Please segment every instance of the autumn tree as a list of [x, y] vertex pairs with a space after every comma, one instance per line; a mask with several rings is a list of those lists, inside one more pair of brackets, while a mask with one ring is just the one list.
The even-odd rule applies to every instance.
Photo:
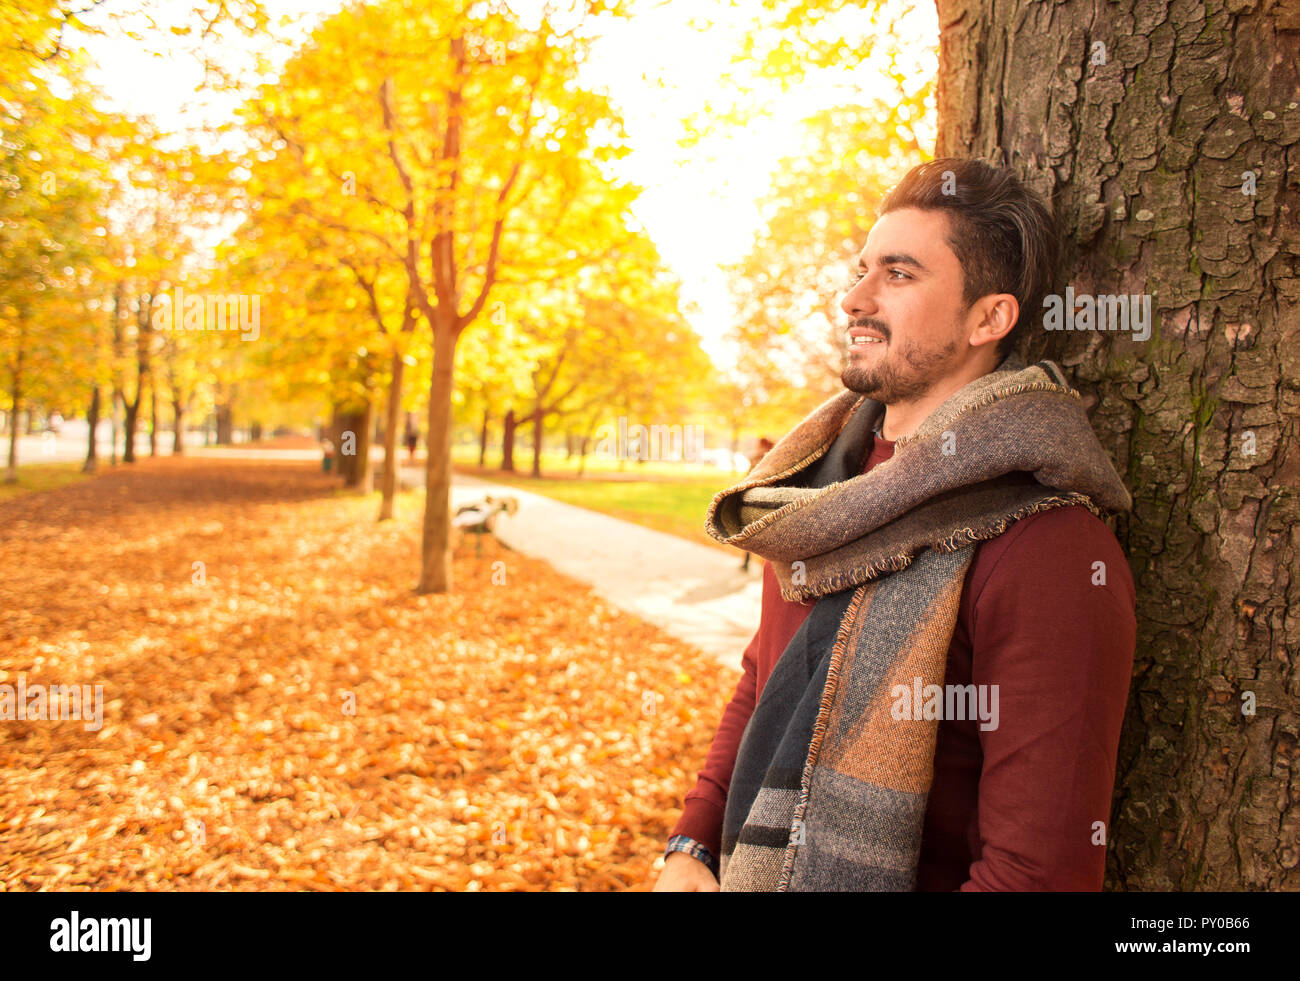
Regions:
[[8, 404], [10, 427], [6, 481], [17, 481], [17, 443], [20, 414], [35, 401], [58, 397], [59, 387], [85, 373], [85, 280], [97, 246], [94, 235], [101, 203], [101, 162], [94, 157], [94, 137], [74, 130], [73, 120], [93, 114], [92, 92], [73, 76], [74, 85], [68, 95], [58, 95], [43, 75], [33, 74], [25, 83], [3, 90], [0, 104], [0, 248], [0, 349], [3, 353], [4, 395]]
[[524, 387], [515, 391], [523, 425], [531, 431], [533, 476], [541, 476], [541, 455], [548, 426], [560, 430], [574, 422], [588, 436], [592, 425], [622, 402], [631, 390], [645, 393], [638, 406], [643, 416], [680, 425], [692, 408], [684, 394], [693, 383], [702, 388], [713, 370], [698, 338], [679, 310], [680, 285], [667, 269], [649, 237], [615, 209], [601, 214], [602, 202], [598, 197], [587, 204], [593, 211], [586, 224], [594, 230], [602, 220], [612, 225], [602, 237], [610, 243], [596, 267], [567, 282], [543, 282], [534, 301], [523, 300], [506, 325], [509, 351], [526, 363]]
[[577, 85], [577, 72], [590, 30], [582, 13], [549, 10], [527, 25], [504, 4], [390, 1], [347, 9], [319, 26], [302, 53], [261, 97], [268, 126], [280, 128], [286, 146], [300, 145], [313, 173], [335, 178], [335, 193], [308, 210], [312, 218], [353, 244], [370, 243], [405, 273], [411, 301], [432, 335], [433, 362], [428, 401], [426, 496], [419, 592], [442, 592], [450, 588], [449, 509], [452, 396], [457, 342], [483, 316], [499, 276], [572, 275], [592, 262], [601, 247], [569, 213], [576, 200], [607, 193], [612, 184], [599, 169], [617, 153], [621, 128], [606, 98]]

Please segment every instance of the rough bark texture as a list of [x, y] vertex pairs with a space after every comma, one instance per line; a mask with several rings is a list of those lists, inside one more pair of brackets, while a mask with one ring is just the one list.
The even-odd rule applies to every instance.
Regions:
[[1053, 202], [1065, 245], [1057, 290], [1151, 296], [1154, 324], [1145, 343], [1121, 333], [1046, 332], [1036, 310], [1022, 352], [1061, 361], [1091, 405], [1093, 425], [1134, 495], [1134, 512], [1114, 527], [1129, 557], [1139, 596], [1137, 658], [1119, 760], [1107, 869], [1107, 888], [1130, 890], [1292, 890], [1300, 888], [1300, 798], [1297, 652], [1300, 648], [1300, 518], [1297, 410], [1300, 406], [1300, 4], [1253, 0], [1194, 2], [1069, 0], [940, 0], [939, 156], [977, 157], [1009, 165]]

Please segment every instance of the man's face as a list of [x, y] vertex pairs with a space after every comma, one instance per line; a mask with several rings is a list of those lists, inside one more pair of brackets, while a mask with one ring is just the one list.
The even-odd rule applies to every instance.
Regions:
[[946, 242], [949, 229], [947, 216], [939, 211], [904, 208], [882, 215], [872, 228], [858, 262], [859, 279], [840, 302], [849, 319], [846, 360], [841, 376], [844, 386], [886, 404], [918, 399], [944, 378], [956, 374], [977, 352], [968, 342], [970, 331], [966, 323], [961, 266]]

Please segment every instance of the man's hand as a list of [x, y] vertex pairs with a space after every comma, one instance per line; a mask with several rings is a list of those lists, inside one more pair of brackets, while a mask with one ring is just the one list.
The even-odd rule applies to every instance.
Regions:
[[714, 892], [721, 891], [718, 881], [705, 863], [684, 852], [674, 851], [667, 856], [664, 867], [652, 891], [693, 891]]

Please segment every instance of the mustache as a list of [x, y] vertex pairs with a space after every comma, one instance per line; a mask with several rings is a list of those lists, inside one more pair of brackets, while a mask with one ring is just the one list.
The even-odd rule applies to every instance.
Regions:
[[863, 327], [878, 330], [887, 342], [891, 339], [891, 333], [887, 325], [882, 321], [875, 318], [868, 317], [855, 319], [849, 322], [847, 329], [855, 327]]

